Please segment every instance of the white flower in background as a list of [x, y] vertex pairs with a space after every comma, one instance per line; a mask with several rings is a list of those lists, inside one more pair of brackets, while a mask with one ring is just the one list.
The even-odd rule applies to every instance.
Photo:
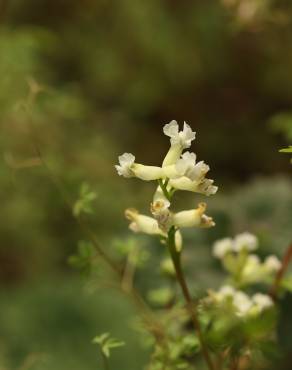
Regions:
[[135, 176], [132, 170], [133, 165], [135, 161], [135, 157], [133, 154], [129, 153], [124, 153], [123, 155], [119, 156], [119, 165], [115, 165], [115, 167], [119, 175], [128, 178], [135, 177]]
[[233, 247], [235, 252], [239, 252], [243, 250], [252, 251], [258, 248], [258, 240], [256, 236], [248, 232], [244, 232], [244, 233], [237, 235], [234, 240], [234, 247]]
[[180, 157], [184, 149], [191, 147], [191, 142], [195, 139], [196, 133], [192, 131], [190, 126], [184, 122], [184, 126], [182, 131], [179, 131], [179, 127], [177, 121], [174, 120], [164, 126], [163, 131], [165, 135], [170, 137], [171, 146], [164, 160], [162, 165], [163, 167], [175, 164]]
[[204, 203], [200, 203], [196, 209], [191, 210], [183, 211], [173, 214], [173, 217], [172, 221], [175, 226], [184, 228], [187, 227], [204, 227], [206, 228], [210, 227], [215, 226], [215, 224], [212, 218], [205, 215], [204, 213], [206, 209], [206, 204]]
[[269, 272], [278, 272], [281, 268], [282, 267], [282, 263], [276, 256], [272, 255], [270, 256], [269, 256], [265, 259], [264, 266]]
[[247, 258], [244, 266], [242, 271], [242, 275], [247, 277], [250, 275], [257, 275], [257, 273], [260, 273], [261, 262], [258, 256], [254, 254], [252, 254], [247, 257]]
[[125, 153], [119, 157], [119, 165], [116, 165], [115, 167], [119, 175], [128, 178], [132, 177], [136, 177], [146, 181], [156, 180], [164, 177], [164, 173], [161, 167], [153, 166], [146, 166], [141, 164], [135, 163], [135, 156], [130, 153]]
[[129, 226], [130, 229], [135, 232], [139, 232], [148, 234], [153, 235], [160, 235], [165, 236], [165, 234], [159, 227], [157, 220], [151, 217], [144, 215], [139, 214], [138, 210], [132, 209], [127, 209], [125, 212], [125, 217], [131, 221], [131, 223]]
[[220, 288], [217, 294], [217, 297], [219, 301], [221, 301], [229, 297], [233, 297], [236, 291], [232, 286], [226, 285]]
[[256, 293], [258, 294], [253, 295], [252, 300], [257, 310], [261, 312], [272, 307], [274, 304], [274, 303], [270, 296], [260, 293]]
[[253, 302], [248, 295], [241, 291], [237, 291], [234, 295], [233, 304], [236, 310], [236, 313], [239, 317], [243, 317], [247, 315], [251, 309], [253, 304]]
[[220, 240], [219, 240], [214, 243], [213, 250], [213, 255], [217, 258], [221, 259], [228, 253], [232, 252], [233, 248], [233, 242], [231, 238], [224, 238]]

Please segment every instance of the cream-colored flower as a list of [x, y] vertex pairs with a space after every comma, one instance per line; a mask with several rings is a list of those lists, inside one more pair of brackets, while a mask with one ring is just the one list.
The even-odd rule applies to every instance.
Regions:
[[130, 229], [135, 232], [139, 232], [148, 234], [153, 235], [159, 235], [166, 236], [165, 234], [159, 227], [157, 220], [151, 217], [144, 215], [139, 214], [138, 210], [132, 209], [127, 209], [125, 212], [125, 217], [131, 221], [131, 223], [129, 226]]
[[214, 180], [206, 179], [205, 177], [210, 168], [202, 161], [196, 163], [196, 155], [193, 153], [185, 152], [177, 162], [175, 165], [176, 171], [172, 171], [178, 175], [176, 176], [167, 176], [171, 179], [169, 183], [172, 187], [179, 190], [183, 190], [195, 192], [200, 193], [207, 195], [215, 194], [218, 188], [213, 185]]
[[178, 212], [173, 215], [173, 221], [172, 219], [173, 225], [174, 225], [180, 228], [181, 227], [202, 227], [206, 228], [210, 227], [215, 226], [215, 224], [212, 218], [205, 215], [204, 213], [206, 209], [206, 204], [204, 203], [200, 203], [197, 209], [190, 210]]
[[115, 165], [115, 167], [119, 175], [122, 176], [127, 177], [125, 178], [135, 177], [135, 176], [132, 170], [132, 167], [135, 161], [135, 157], [133, 154], [129, 153], [124, 153], [123, 155], [119, 156], [119, 165]]
[[176, 166], [178, 172], [183, 174], [191, 180], [200, 182], [205, 176], [209, 170], [210, 169], [208, 165], [206, 165], [203, 161], [196, 163], [196, 157], [195, 153], [192, 153], [187, 151], [183, 154], [182, 154], [181, 158], [177, 161]]
[[148, 166], [136, 163], [135, 162], [135, 156], [130, 153], [125, 153], [119, 157], [119, 165], [116, 165], [115, 167], [119, 175], [128, 178], [132, 177], [136, 177], [146, 181], [156, 180], [165, 177], [162, 167], [152, 166]]
[[236, 291], [233, 287], [228, 285], [225, 285], [221, 287], [217, 293], [216, 296], [219, 301], [225, 300], [226, 298], [230, 297], [234, 298], [233, 297]]
[[239, 252], [243, 250], [252, 251], [258, 248], [258, 240], [256, 236], [248, 232], [244, 232], [244, 233], [237, 235], [234, 240], [234, 250], [235, 252]]
[[276, 272], [280, 270], [282, 266], [282, 263], [276, 256], [272, 255], [270, 256], [269, 256], [265, 259], [264, 266], [269, 272]]
[[256, 293], [258, 294], [253, 295], [252, 300], [256, 307], [261, 312], [264, 310], [271, 308], [274, 304], [273, 301], [270, 296], [260, 293]]
[[192, 131], [190, 126], [184, 122], [184, 126], [182, 131], [179, 131], [179, 127], [177, 122], [174, 120], [165, 125], [163, 129], [165, 135], [170, 137], [171, 146], [163, 162], [163, 167], [175, 164], [180, 157], [184, 149], [191, 147], [191, 142], [195, 139], [196, 133]]
[[176, 230], [175, 235], [175, 247], [177, 252], [181, 252], [183, 244], [182, 234], [181, 234], [180, 230]]
[[262, 265], [258, 256], [254, 254], [250, 254], [247, 258], [243, 268], [242, 267], [241, 275], [241, 279], [242, 283], [248, 284], [249, 283], [259, 282], [265, 279], [266, 277], [266, 273]]
[[213, 250], [213, 255], [217, 258], [222, 259], [227, 253], [232, 252], [233, 248], [233, 242], [231, 238], [224, 238], [220, 240], [219, 240], [214, 243]]
[[179, 126], [177, 122], [178, 121], [172, 120], [170, 123], [165, 125], [163, 129], [163, 131], [165, 135], [170, 137], [171, 145], [175, 145], [179, 144], [183, 149], [189, 148], [191, 146], [191, 142], [195, 139], [196, 135], [196, 133], [192, 131], [191, 127], [185, 122], [184, 123], [183, 130], [179, 132]]
[[205, 179], [201, 182], [197, 181], [193, 181], [187, 177], [183, 176], [177, 179], [172, 179], [169, 181], [169, 185], [175, 189], [180, 190], [189, 191], [201, 194], [207, 195], [207, 196], [215, 194], [217, 192], [218, 188], [217, 186], [213, 186], [213, 180], [207, 179]]
[[237, 316], [242, 317], [246, 316], [249, 312], [252, 307], [253, 303], [249, 296], [243, 292], [241, 291], [237, 291], [234, 295], [233, 304], [236, 310], [236, 312]]

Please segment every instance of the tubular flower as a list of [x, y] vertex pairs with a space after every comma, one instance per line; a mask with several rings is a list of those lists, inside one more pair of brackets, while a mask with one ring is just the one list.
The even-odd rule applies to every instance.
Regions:
[[184, 123], [183, 131], [179, 131], [179, 127], [177, 121], [173, 120], [170, 123], [165, 125], [163, 129], [165, 135], [170, 137], [171, 146], [164, 160], [162, 165], [163, 167], [175, 164], [180, 157], [184, 149], [191, 147], [191, 142], [195, 139], [196, 133], [192, 131], [191, 127], [185, 122]]
[[163, 162], [161, 167], [144, 165], [135, 162], [135, 156], [130, 153], [125, 153], [119, 157], [119, 164], [115, 166], [119, 175], [127, 178], [136, 177], [146, 181], [157, 180], [159, 185], [156, 190], [152, 201], [150, 205], [151, 217], [139, 214], [135, 209], [127, 209], [125, 215], [131, 222], [129, 227], [132, 231], [161, 236], [161, 242], [166, 244], [173, 232], [176, 251], [180, 253], [183, 241], [179, 228], [184, 227], [195, 227], [208, 228], [215, 225], [213, 219], [205, 214], [206, 207], [206, 203], [200, 203], [197, 208], [176, 213], [174, 213], [170, 210], [171, 202], [174, 192], [178, 189], [191, 191], [208, 195], [216, 193], [217, 187], [213, 185], [213, 181], [205, 178], [209, 168], [203, 161], [197, 162], [196, 154], [188, 151], [184, 153], [182, 152], [190, 146], [197, 135], [185, 121], [181, 132], [177, 122], [174, 120], [164, 126], [163, 130], [165, 135], [170, 138], [170, 148]]
[[212, 218], [204, 214], [204, 213], [206, 209], [206, 204], [204, 203], [200, 203], [197, 209], [189, 210], [176, 213], [173, 216], [173, 225], [179, 227], [200, 227], [207, 228], [215, 226], [215, 224]]
[[219, 188], [213, 185], [214, 180], [206, 179], [205, 177], [210, 168], [202, 161], [196, 163], [196, 155], [193, 153], [185, 152], [177, 162], [175, 166], [177, 174], [181, 174], [181, 177], [175, 178], [176, 177], [171, 178], [170, 183], [171, 186], [176, 189], [190, 191], [200, 193], [207, 195], [211, 195], [216, 193]]
[[164, 177], [164, 173], [161, 167], [153, 166], [146, 166], [141, 164], [135, 163], [135, 156], [130, 153], [125, 153], [119, 157], [119, 165], [116, 165], [115, 167], [119, 175], [128, 178], [132, 177], [136, 177], [146, 181], [156, 180]]
[[129, 228], [133, 231], [138, 233], [139, 232], [148, 234], [153, 235], [158, 235], [165, 236], [165, 233], [159, 228], [157, 220], [148, 216], [142, 215], [136, 210], [134, 209], [126, 209], [125, 214], [126, 218], [131, 221]]

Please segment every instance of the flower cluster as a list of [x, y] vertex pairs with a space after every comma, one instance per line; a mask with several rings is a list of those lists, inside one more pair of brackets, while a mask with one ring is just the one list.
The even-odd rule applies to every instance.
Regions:
[[273, 307], [274, 305], [273, 301], [270, 296], [262, 293], [257, 293], [252, 296], [247, 295], [246, 293], [240, 290], [237, 290], [231, 286], [227, 285], [221, 287], [218, 292], [209, 291], [209, 296], [212, 301], [218, 305], [230, 307], [235, 312], [236, 316], [244, 318], [262, 313], [264, 311], [269, 309]]
[[130, 220], [130, 229], [136, 232], [140, 232], [148, 234], [157, 235], [163, 238], [167, 236], [168, 232], [172, 226], [177, 230], [175, 234], [175, 240], [177, 249], [181, 249], [182, 241], [179, 229], [187, 227], [211, 227], [215, 225], [212, 219], [205, 214], [206, 208], [206, 203], [200, 203], [196, 208], [175, 213], [170, 211], [171, 202], [171, 198], [175, 191], [180, 190], [193, 192], [203, 194], [208, 196], [216, 193], [218, 188], [213, 185], [213, 180], [205, 178], [210, 168], [202, 161], [197, 162], [197, 154], [184, 150], [189, 148], [196, 135], [188, 124], [184, 123], [183, 130], [179, 132], [179, 127], [177, 121], [173, 121], [165, 125], [163, 129], [164, 134], [170, 138], [170, 148], [165, 157], [161, 166], [149, 166], [135, 162], [135, 156], [130, 153], [125, 153], [119, 157], [119, 165], [115, 166], [119, 175], [128, 178], [135, 177], [147, 181], [157, 181], [158, 185], [153, 197], [150, 207], [152, 217], [140, 214], [136, 209], [127, 209], [125, 213], [126, 218]]
[[249, 285], [255, 283], [270, 283], [273, 279], [276, 273], [281, 269], [282, 265], [281, 261], [275, 255], [268, 256], [262, 263], [258, 256], [252, 253], [258, 246], [258, 241], [257, 237], [249, 233], [245, 232], [236, 236], [234, 239], [229, 238], [225, 238], [215, 242], [213, 249], [213, 255], [220, 260], [227, 271], [231, 274], [233, 282], [239, 286]]

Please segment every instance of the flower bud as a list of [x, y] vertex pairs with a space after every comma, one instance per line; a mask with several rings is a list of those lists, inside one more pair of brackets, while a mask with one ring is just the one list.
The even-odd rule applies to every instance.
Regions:
[[148, 216], [142, 215], [136, 210], [134, 209], [127, 209], [125, 212], [125, 217], [131, 221], [131, 223], [129, 226], [130, 229], [135, 232], [139, 232], [148, 234], [153, 235], [161, 235], [165, 236], [165, 233], [159, 228], [157, 220]]
[[200, 203], [197, 209], [179, 212], [173, 215], [173, 224], [178, 227], [211, 227], [215, 225], [211, 217], [206, 216], [204, 213], [206, 209], [206, 204], [204, 203]]

